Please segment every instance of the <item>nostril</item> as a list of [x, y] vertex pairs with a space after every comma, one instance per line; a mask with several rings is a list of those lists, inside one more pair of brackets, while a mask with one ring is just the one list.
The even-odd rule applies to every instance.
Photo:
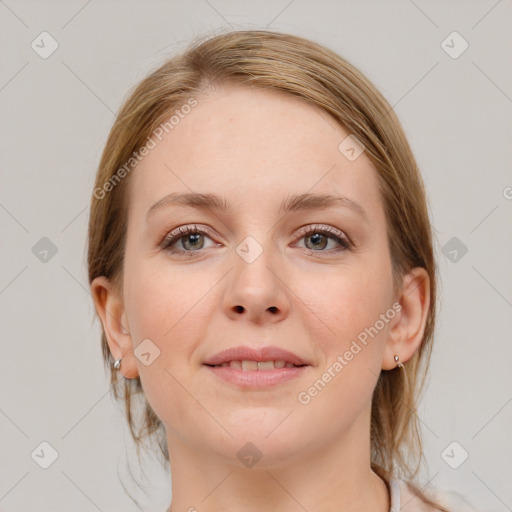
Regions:
[[275, 307], [269, 307], [271, 308], [267, 308], [273, 313], [276, 313], [277, 312], [277, 308]]
[[244, 309], [244, 307], [242, 306], [235, 306], [235, 308], [236, 312], [241, 313], [243, 313]]

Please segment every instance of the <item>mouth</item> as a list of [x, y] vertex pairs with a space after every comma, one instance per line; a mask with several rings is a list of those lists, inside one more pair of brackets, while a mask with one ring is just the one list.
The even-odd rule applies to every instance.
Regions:
[[274, 346], [266, 346], [255, 349], [247, 346], [236, 346], [222, 351], [208, 358], [203, 364], [216, 367], [230, 367], [249, 371], [296, 366], [302, 366], [310, 364], [297, 355], [287, 350]]
[[203, 365], [215, 375], [222, 380], [240, 387], [253, 389], [274, 386], [296, 378], [301, 375], [310, 364], [295, 354], [277, 347], [266, 347], [255, 349], [240, 346], [225, 350], [206, 360]]
[[295, 365], [289, 361], [281, 360], [258, 361], [250, 360], [230, 360], [217, 365], [206, 365], [214, 368], [225, 367], [233, 368], [238, 370], [247, 371], [263, 371], [284, 368], [290, 368], [306, 366], [308, 365]]

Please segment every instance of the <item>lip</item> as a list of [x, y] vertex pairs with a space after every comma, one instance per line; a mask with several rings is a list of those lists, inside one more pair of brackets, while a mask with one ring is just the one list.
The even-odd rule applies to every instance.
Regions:
[[[207, 359], [203, 364], [210, 366], [219, 365], [225, 362], [246, 360], [259, 362], [263, 361], [280, 360], [291, 363], [297, 366], [308, 365], [310, 364], [297, 355], [291, 352], [275, 346], [268, 346], [257, 349], [244, 346], [237, 346], [222, 351]], [[267, 370], [268, 373], [276, 370]]]
[[[299, 377], [310, 366], [309, 363], [297, 355], [291, 352], [275, 346], [268, 346], [257, 349], [244, 346], [237, 346], [222, 351], [209, 358], [203, 363], [204, 367], [217, 377], [238, 387], [255, 389], [275, 386], [289, 381]], [[293, 367], [276, 368], [268, 370], [251, 370], [245, 371], [234, 368], [215, 366], [235, 360], [236, 361], [274, 361], [279, 360], [297, 365]]]
[[205, 365], [204, 367], [214, 375], [219, 378], [229, 383], [241, 388], [258, 389], [279, 385], [299, 377], [306, 371], [309, 366], [300, 366], [288, 368], [277, 368], [270, 370], [254, 370], [244, 371], [229, 367], [214, 367]]

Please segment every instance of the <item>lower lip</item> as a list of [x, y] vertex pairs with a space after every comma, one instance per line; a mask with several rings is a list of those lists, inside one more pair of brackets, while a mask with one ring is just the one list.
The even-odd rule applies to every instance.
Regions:
[[274, 386], [298, 378], [306, 370], [307, 366], [287, 368], [286, 367], [269, 370], [251, 370], [245, 371], [236, 369], [229, 367], [214, 367], [205, 365], [206, 368], [219, 378], [243, 388], [264, 388]]

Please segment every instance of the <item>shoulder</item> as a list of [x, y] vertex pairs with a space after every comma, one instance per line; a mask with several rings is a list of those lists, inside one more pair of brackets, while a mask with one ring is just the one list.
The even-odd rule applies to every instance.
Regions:
[[[465, 499], [463, 495], [453, 490], [442, 489], [438, 488], [429, 488], [422, 491], [425, 496], [429, 498], [437, 504], [442, 506], [450, 512], [477, 512], [475, 508]], [[408, 512], [439, 512], [438, 509], [426, 503], [418, 496], [417, 491], [406, 482], [402, 480], [395, 480], [400, 490], [400, 509], [407, 507]]]

